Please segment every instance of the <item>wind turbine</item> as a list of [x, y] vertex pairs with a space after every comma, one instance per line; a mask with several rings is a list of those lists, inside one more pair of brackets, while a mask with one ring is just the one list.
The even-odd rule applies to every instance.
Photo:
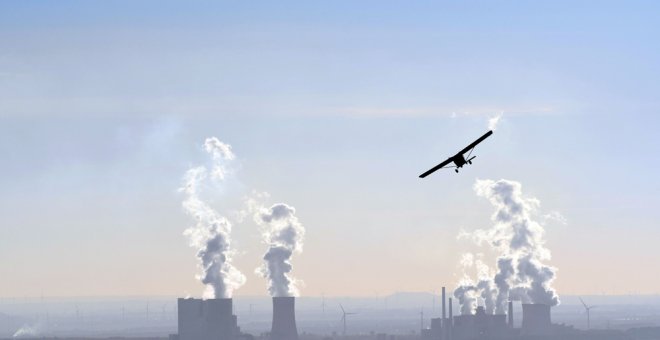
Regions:
[[352, 312], [346, 312], [342, 305], [340, 303], [340, 307], [342, 311], [342, 316], [341, 320], [343, 324], [343, 336], [346, 336], [346, 316], [349, 315], [354, 315], [358, 313]]
[[583, 301], [581, 297], [579, 297], [579, 299], [584, 307], [586, 311], [587, 317], [587, 329], [590, 329], [590, 310], [597, 306], [589, 306]]
[[162, 312], [161, 319], [164, 320], [167, 318], [166, 308], [167, 304], [163, 304], [162, 307]]
[[424, 326], [424, 311], [423, 306], [420, 312], [420, 336], [423, 336]]
[[326, 308], [325, 296], [323, 292], [322, 295], [322, 303], [321, 305], [322, 309], [322, 313], [324, 319], [325, 317], [325, 306]]

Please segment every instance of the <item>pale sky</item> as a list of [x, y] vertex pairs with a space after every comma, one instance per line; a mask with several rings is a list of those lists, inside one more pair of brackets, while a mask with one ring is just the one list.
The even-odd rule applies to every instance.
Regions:
[[[234, 208], [225, 204], [254, 190], [270, 192], [272, 201], [293, 205], [306, 229], [304, 252], [293, 259], [293, 275], [305, 282], [301, 295], [383, 295], [398, 291], [434, 291], [444, 284], [452, 288], [461, 274], [458, 264], [462, 253], [475, 248], [455, 238], [460, 231], [488, 227], [493, 207], [471, 189], [476, 179], [508, 179], [522, 182], [524, 193], [541, 200], [541, 214], [560, 212], [567, 224], [550, 219], [545, 223], [552, 264], [559, 269], [555, 286], [560, 294], [603, 293], [660, 293], [660, 276], [657, 271], [660, 210], [660, 136], [660, 36], [659, 5], [654, 2], [553, 1], [543, 2], [415, 2], [361, 1], [249, 3], [245, 2], [182, 3], [165, 1], [61, 2], [0, 2], [0, 244], [0, 296], [155, 295], [201, 295], [194, 253], [181, 233], [191, 222], [180, 206], [184, 196], [178, 191], [185, 171], [207, 159], [201, 143], [212, 135], [233, 146], [238, 166], [235, 183], [214, 202], [219, 211]], [[253, 273], [265, 250], [255, 225], [247, 223], [234, 226], [235, 264], [248, 278], [235, 295], [266, 295], [266, 281]], [[495, 134], [476, 150], [475, 164], [457, 175], [447, 170], [421, 181], [417, 176], [485, 132], [489, 117], [504, 113]]]

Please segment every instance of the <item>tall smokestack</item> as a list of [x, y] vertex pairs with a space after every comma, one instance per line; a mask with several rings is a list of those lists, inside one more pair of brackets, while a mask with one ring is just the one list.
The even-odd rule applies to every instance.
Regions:
[[448, 300], [449, 308], [449, 321], [447, 324], [447, 339], [451, 340], [453, 336], [453, 318], [452, 303], [452, 299], [451, 296]]
[[510, 301], [508, 303], [508, 327], [512, 329], [514, 327], [513, 324], [513, 303], [514, 302]]
[[442, 319], [444, 323], [446, 318], [446, 307], [445, 303], [446, 297], [445, 287], [442, 287]]
[[299, 340], [295, 320], [295, 297], [285, 296], [283, 297], [272, 297], [273, 305], [273, 316], [270, 340]]

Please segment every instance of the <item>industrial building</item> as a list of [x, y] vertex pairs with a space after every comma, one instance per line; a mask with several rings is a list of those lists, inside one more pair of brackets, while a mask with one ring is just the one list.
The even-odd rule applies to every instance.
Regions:
[[[179, 298], [177, 302], [178, 308], [178, 333], [170, 335], [170, 340], [231, 340], [252, 339], [250, 335], [241, 333], [237, 323], [237, 317], [233, 313], [233, 304], [232, 299], [225, 298], [221, 299], [209, 299]], [[295, 313], [295, 297], [272, 297], [273, 313], [271, 331], [269, 335], [269, 340], [299, 340], [296, 324]]]
[[422, 339], [427, 340], [466, 340], [489, 339], [518, 339], [533, 338], [537, 339], [552, 336], [555, 328], [551, 322], [551, 306], [543, 304], [522, 304], [523, 316], [521, 329], [513, 329], [513, 302], [509, 301], [507, 314], [487, 314], [482, 306], [477, 307], [475, 314], [470, 314], [453, 316], [451, 298], [449, 298], [449, 317], [446, 316], [446, 303], [445, 288], [442, 287], [442, 318], [432, 318], [430, 328], [422, 330]]
[[505, 314], [497, 315], [498, 314], [490, 315], [486, 314], [484, 308], [480, 306], [473, 315], [461, 315], [453, 317], [453, 339], [471, 339], [487, 337], [490, 338], [494, 337], [499, 338], [505, 337], [511, 333], [507, 325]]
[[169, 337], [173, 340], [236, 340], [240, 334], [240, 330], [237, 324], [237, 318], [233, 313], [232, 299], [225, 298], [217, 299], [207, 299], [179, 298], [177, 302], [178, 308], [178, 334]]
[[[509, 301], [507, 314], [488, 314], [482, 306], [477, 307], [475, 314], [453, 315], [451, 298], [447, 299], [444, 286], [442, 292], [442, 313], [440, 318], [432, 318], [430, 328], [421, 330], [422, 340], [468, 340], [491, 339], [523, 339], [532, 338], [537, 339], [552, 338], [557, 332], [551, 321], [551, 306], [542, 304], [522, 304], [522, 317], [521, 328], [515, 329], [513, 325], [513, 302]], [[235, 340], [248, 339], [253, 337], [241, 333], [237, 323], [237, 317], [233, 313], [233, 299], [189, 299], [178, 298], [178, 334], [170, 335], [170, 340]], [[296, 322], [294, 297], [272, 297], [273, 314], [270, 333], [263, 334], [270, 340], [299, 340]]]

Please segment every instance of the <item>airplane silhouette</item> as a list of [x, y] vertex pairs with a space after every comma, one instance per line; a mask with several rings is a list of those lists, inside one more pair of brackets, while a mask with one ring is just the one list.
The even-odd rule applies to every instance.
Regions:
[[[455, 172], [458, 173], [458, 169], [463, 167], [466, 164], [472, 164], [472, 160], [477, 156], [470, 157], [473, 150], [476, 146], [492, 134], [494, 132], [490, 129], [488, 132], [466, 147], [453, 156], [448, 158], [448, 159], [430, 169], [419, 176], [420, 178], [424, 178], [427, 176], [440, 169], [447, 168], [455, 168]], [[455, 164], [452, 166], [446, 166], [453, 162]], [[468, 153], [468, 156], [464, 156], [465, 153]]]

